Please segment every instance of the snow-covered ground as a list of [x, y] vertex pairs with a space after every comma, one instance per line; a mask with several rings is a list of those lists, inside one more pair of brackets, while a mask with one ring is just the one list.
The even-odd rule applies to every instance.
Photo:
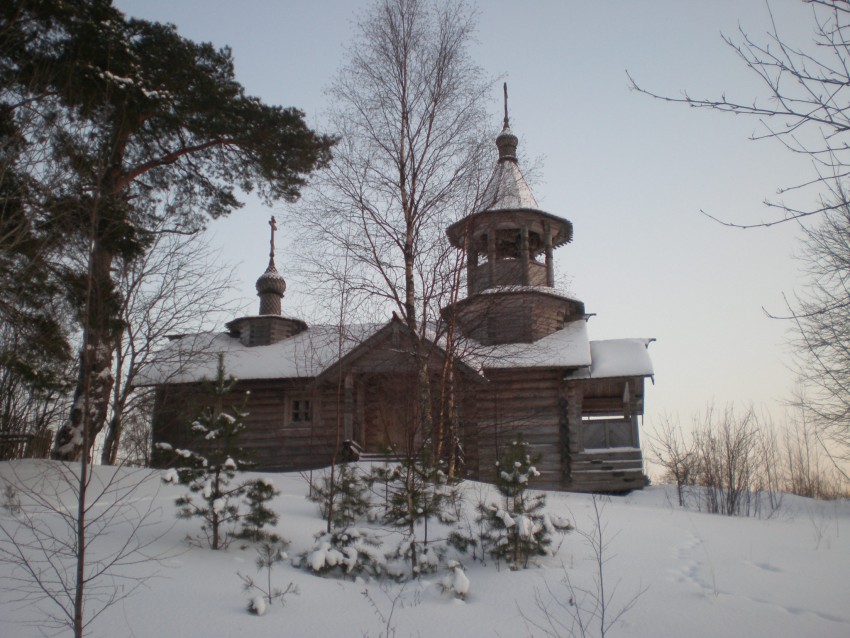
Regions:
[[[133, 595], [107, 608], [90, 626], [90, 636], [132, 636], [136, 638], [246, 636], [257, 638], [288, 636], [378, 637], [547, 636], [542, 628], [550, 626], [540, 606], [548, 605], [552, 621], [570, 624], [569, 596], [563, 581], [566, 573], [581, 601], [580, 589], [594, 590], [596, 566], [591, 545], [576, 531], [556, 540], [557, 552], [534, 567], [516, 572], [467, 559], [462, 560], [470, 590], [463, 601], [442, 590], [448, 569], [403, 584], [318, 577], [284, 562], [272, 571], [273, 584], [282, 589], [293, 582], [299, 590], [259, 618], [245, 611], [248, 600], [237, 572], [257, 577], [254, 549], [235, 542], [225, 551], [216, 552], [187, 542], [187, 535], [199, 535], [198, 520], [176, 520], [173, 501], [186, 488], [162, 484], [156, 471], [126, 498], [132, 505], [130, 520], [115, 517], [89, 549], [94, 559], [124, 544], [135, 512], [151, 511], [146, 525], [136, 533], [148, 558], [113, 570], [123, 576], [150, 576]], [[633, 638], [670, 636], [707, 637], [850, 637], [850, 502], [819, 502], [785, 495], [781, 508], [771, 519], [730, 518], [677, 508], [673, 489], [660, 485], [627, 496], [601, 499], [605, 551], [604, 580], [609, 618], [626, 604], [634, 605], [606, 634]], [[316, 505], [306, 500], [307, 482], [300, 474], [271, 475], [281, 493], [273, 503], [281, 518], [277, 531], [292, 542], [287, 553], [293, 557], [312, 547], [313, 534], [323, 528]], [[41, 618], [58, 610], [48, 600], [38, 604], [16, 602], [13, 566], [6, 561], [0, 564], [0, 637], [43, 636]], [[588, 495], [549, 493], [549, 511], [570, 518], [581, 532], [594, 532], [594, 503]], [[54, 475], [48, 462], [29, 461], [0, 464], [0, 477], [27, 481]], [[14, 533], [18, 524], [7, 507], [0, 510], [2, 527]], [[488, 486], [468, 484], [469, 512]], [[133, 579], [99, 580], [114, 592], [134, 585]], [[40, 515], [39, 522], [61, 530], [59, 513]], [[38, 487], [42, 494], [50, 494], [57, 484], [50, 477]], [[111, 469], [97, 467], [97, 476], [105, 481]], [[109, 511], [102, 502], [94, 505], [91, 514]], [[592, 620], [589, 635], [598, 635], [598, 623]]]

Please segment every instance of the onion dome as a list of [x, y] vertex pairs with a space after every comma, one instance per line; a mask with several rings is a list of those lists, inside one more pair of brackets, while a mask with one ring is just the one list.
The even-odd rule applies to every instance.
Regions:
[[275, 314], [281, 314], [281, 300], [284, 295], [286, 288], [286, 283], [283, 277], [276, 269], [273, 259], [271, 259], [265, 272], [260, 276], [256, 282], [256, 287], [257, 293], [260, 298], [260, 315]]
[[499, 153], [499, 163], [509, 160], [515, 162], [517, 161], [516, 153], [518, 142], [518, 138], [511, 130], [506, 121], [503, 129], [496, 139], [496, 143]]
[[275, 219], [273, 216], [269, 223], [271, 230], [269, 261], [267, 269], [256, 281], [256, 287], [257, 293], [260, 298], [260, 315], [281, 315], [281, 301], [286, 289], [286, 282], [277, 270], [274, 261], [274, 233], [277, 228]]
[[281, 300], [284, 295], [286, 288], [286, 284], [284, 279], [276, 269], [272, 258], [266, 270], [258, 279], [256, 283], [256, 288], [260, 301], [260, 315], [281, 314]]

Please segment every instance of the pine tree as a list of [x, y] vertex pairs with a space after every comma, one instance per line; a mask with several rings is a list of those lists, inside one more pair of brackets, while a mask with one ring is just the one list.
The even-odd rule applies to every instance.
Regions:
[[[419, 573], [430, 567], [435, 567], [434, 554], [429, 547], [428, 530], [428, 522], [441, 514], [446, 498], [446, 476], [439, 466], [432, 462], [429, 452], [430, 445], [427, 441], [418, 454], [409, 454], [397, 464], [374, 468], [370, 479], [372, 483], [383, 483], [386, 490], [384, 520], [386, 524], [402, 529], [405, 533], [405, 540], [399, 549], [399, 554], [410, 561], [411, 568], [414, 573]], [[422, 546], [420, 550], [417, 534], [417, 525], [423, 527]]]
[[321, 516], [327, 520], [330, 516], [330, 531], [344, 529], [367, 515], [371, 504], [366, 491], [368, 487], [355, 467], [348, 463], [341, 463], [336, 466], [334, 473], [329, 472], [323, 475], [318, 482], [314, 484], [308, 499], [319, 504]]
[[545, 493], [528, 494], [528, 484], [540, 474], [534, 465], [540, 459], [529, 454], [527, 446], [520, 433], [506, 450], [501, 461], [497, 463], [496, 487], [502, 496], [501, 504], [479, 504], [478, 521], [486, 526], [483, 538], [485, 548], [495, 559], [505, 559], [512, 569], [527, 568], [530, 557], [546, 555], [551, 544], [553, 533], [566, 531], [572, 528], [568, 521], [544, 513], [546, 498]]
[[61, 411], [62, 400], [72, 386], [72, 351], [68, 340], [72, 328], [68, 308], [60, 306], [62, 233], [46, 222], [43, 215], [35, 216], [33, 203], [43, 197], [43, 192], [28, 173], [31, 167], [26, 151], [27, 123], [13, 116], [13, 109], [3, 108], [7, 96], [0, 85], [0, 433], [24, 434], [47, 430]]
[[[90, 447], [105, 424], [113, 380], [110, 371], [121, 331], [120, 294], [114, 275], [115, 265], [141, 256], [166, 220], [167, 231], [198, 232], [207, 222], [239, 208], [239, 193], [256, 191], [269, 202], [295, 199], [310, 172], [327, 164], [333, 140], [309, 129], [300, 110], [268, 105], [248, 94], [236, 80], [231, 50], [193, 42], [179, 35], [174, 26], [125, 17], [109, 0], [5, 0], [0, 6], [0, 129], [13, 128], [23, 141], [16, 175], [25, 175], [32, 185], [14, 190], [27, 220], [45, 223], [62, 237], [62, 246], [77, 253], [64, 262], [69, 270], [64, 282], [70, 300], [74, 302], [83, 337], [74, 401], [66, 422], [57, 432], [54, 457], [67, 460], [78, 460], [84, 444]], [[0, 196], [7, 196], [9, 183], [3, 185]]]
[[245, 494], [248, 510], [242, 517], [242, 527], [237, 535], [241, 538], [245, 538], [255, 542], [264, 541], [270, 541], [275, 542], [280, 541], [279, 537], [264, 530], [264, 526], [275, 526], [279, 519], [278, 514], [268, 507], [267, 503], [279, 493], [270, 479], [263, 478], [248, 482]]
[[[219, 355], [216, 381], [204, 384], [213, 401], [191, 426], [191, 431], [199, 443], [198, 450], [176, 449], [177, 469], [166, 474], [163, 480], [188, 485], [190, 493], [176, 499], [179, 518], [199, 517], [203, 520], [202, 529], [206, 534], [212, 549], [217, 550], [226, 547], [233, 533], [230, 528], [242, 521], [245, 525], [239, 535], [260, 540], [263, 536], [262, 526], [276, 524], [277, 516], [265, 505], [276, 493], [273, 483], [268, 478], [236, 482], [237, 472], [250, 466], [238, 444], [238, 437], [245, 428], [244, 419], [247, 415], [244, 409], [247, 397], [241, 406], [230, 406], [230, 414], [225, 408], [225, 402], [234, 388], [237, 379], [225, 375], [223, 355]], [[248, 512], [243, 511], [247, 504]]]

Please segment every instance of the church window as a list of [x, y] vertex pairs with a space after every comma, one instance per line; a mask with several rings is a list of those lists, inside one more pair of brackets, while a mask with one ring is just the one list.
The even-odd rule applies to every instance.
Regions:
[[292, 423], [301, 423], [310, 422], [312, 419], [312, 409], [311, 400], [300, 398], [291, 400], [290, 419]]

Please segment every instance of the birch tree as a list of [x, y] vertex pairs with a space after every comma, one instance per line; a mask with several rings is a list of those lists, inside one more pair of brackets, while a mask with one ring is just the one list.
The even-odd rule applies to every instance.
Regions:
[[732, 220], [717, 220], [725, 225], [742, 228], [800, 222], [803, 234], [802, 262], [809, 277], [807, 289], [788, 303], [788, 312], [781, 318], [792, 322], [799, 374], [807, 389], [800, 402], [819, 423], [831, 453], [850, 454], [850, 334], [847, 327], [850, 314], [850, 225], [848, 189], [850, 174], [850, 6], [847, 0], [801, 0], [811, 8], [811, 38], [795, 41], [784, 33], [768, 5], [768, 27], [764, 35], [757, 38], [740, 26], [737, 34], [723, 38], [757, 83], [755, 96], [696, 97], [688, 91], [678, 98], [648, 90], [630, 77], [633, 89], [665, 101], [752, 118], [759, 125], [750, 139], [772, 141], [791, 154], [808, 158], [814, 171], [796, 183], [781, 186], [778, 190], [781, 199], [765, 201], [777, 216], [762, 223], [748, 225]]
[[[468, 53], [475, 27], [475, 15], [464, 3], [427, 0], [377, 0], [360, 21], [345, 64], [328, 91], [332, 104], [328, 121], [339, 138], [331, 167], [316, 178], [316, 195], [308, 204], [308, 214], [298, 221], [302, 236], [311, 236], [309, 261], [315, 266], [315, 255], [322, 255], [324, 264], [311, 270], [322, 285], [342, 281], [337, 265], [346, 264], [345, 280], [354, 306], [361, 306], [354, 298], [369, 298], [379, 311], [396, 313], [416, 337], [415, 366], [418, 372], [419, 431], [425, 438], [431, 434], [430, 381], [422, 339], [439, 317], [439, 302], [445, 300], [447, 287], [455, 282], [454, 271], [458, 266], [443, 235], [446, 225], [472, 208], [486, 174], [489, 149], [484, 104], [490, 84]], [[325, 243], [327, 248], [316, 249], [314, 242]]]

